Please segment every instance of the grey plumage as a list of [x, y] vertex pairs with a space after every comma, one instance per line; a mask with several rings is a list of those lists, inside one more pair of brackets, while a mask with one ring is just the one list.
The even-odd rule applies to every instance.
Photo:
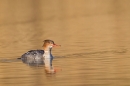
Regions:
[[44, 58], [43, 57], [44, 51], [45, 50], [31, 50], [21, 56], [21, 58], [24, 64], [25, 63], [31, 65], [40, 65], [44, 64], [44, 60], [43, 62]]

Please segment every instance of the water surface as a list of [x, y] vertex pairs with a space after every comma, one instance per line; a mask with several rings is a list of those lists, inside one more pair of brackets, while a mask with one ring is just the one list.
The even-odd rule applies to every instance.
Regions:
[[[130, 8], [129, 0], [82, 0], [58, 0], [54, 1], [46, 0], [41, 0], [37, 1], [31, 0], [23, 0], [15, 1], [1, 0], [0, 7], [1, 14], [0, 17], [0, 86], [13, 86], [17, 85], [22, 86], [80, 86], [130, 86], [130, 60], [129, 56], [130, 52], [130, 33], [129, 35], [130, 29], [130, 12], [129, 8]], [[44, 66], [36, 67], [25, 64], [20, 60], [16, 58], [18, 58], [24, 53], [30, 50], [37, 49], [42, 49], [43, 40], [50, 39], [55, 40], [55, 43], [63, 45], [59, 48], [53, 48], [53, 54], [55, 58], [53, 62], [54, 67], [63, 69], [55, 74], [46, 74], [44, 70]]]

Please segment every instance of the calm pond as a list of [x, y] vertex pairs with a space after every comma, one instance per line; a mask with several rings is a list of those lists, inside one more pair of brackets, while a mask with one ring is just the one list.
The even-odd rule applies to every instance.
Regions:
[[[130, 37], [130, 1], [128, 0], [58, 0], [54, 1], [48, 0], [36, 0], [38, 1], [30, 0], [16, 0], [12, 1], [8, 0], [0, 0], [0, 86], [130, 86]], [[54, 57], [53, 66], [60, 69], [62, 69], [55, 74], [46, 74], [43, 66], [30, 66], [29, 64], [25, 64], [19, 59], [22, 54], [30, 50], [42, 49], [43, 40], [48, 39], [54, 40], [55, 43], [61, 45], [61, 47], [53, 48], [52, 52]]]

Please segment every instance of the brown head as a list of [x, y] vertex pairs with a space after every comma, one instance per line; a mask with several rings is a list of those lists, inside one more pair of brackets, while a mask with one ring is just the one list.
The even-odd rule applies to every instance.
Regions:
[[47, 40], [49, 39], [42, 41], [44, 42], [43, 47], [45, 50], [47, 47], [51, 47], [51, 48], [55, 46], [59, 46], [61, 45], [56, 45], [53, 40]]

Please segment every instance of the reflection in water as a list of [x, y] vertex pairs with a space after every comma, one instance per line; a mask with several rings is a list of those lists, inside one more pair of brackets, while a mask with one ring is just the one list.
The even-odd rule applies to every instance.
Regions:
[[[1, 0], [0, 7], [0, 70], [0, 86], [12, 86], [16, 85], [27, 86], [44, 86], [42, 85], [51, 86], [87, 86], [85, 85], [94, 86], [130, 86], [130, 68], [129, 57], [130, 41], [129, 37], [130, 37], [129, 31], [130, 25], [130, 9], [129, 11], [130, 5], [129, 0], [58, 0], [54, 1], [46, 0], [16, 0], [12, 1], [6, 0]], [[24, 65], [21, 60], [15, 59], [20, 57], [25, 51], [37, 49], [40, 50], [42, 49], [42, 43], [43, 39], [53, 39], [63, 46], [60, 48], [53, 48], [54, 50], [53, 55], [54, 53], [55, 58], [53, 62], [54, 66], [61, 68], [64, 70], [55, 74], [46, 74], [43, 67], [35, 67]]]

